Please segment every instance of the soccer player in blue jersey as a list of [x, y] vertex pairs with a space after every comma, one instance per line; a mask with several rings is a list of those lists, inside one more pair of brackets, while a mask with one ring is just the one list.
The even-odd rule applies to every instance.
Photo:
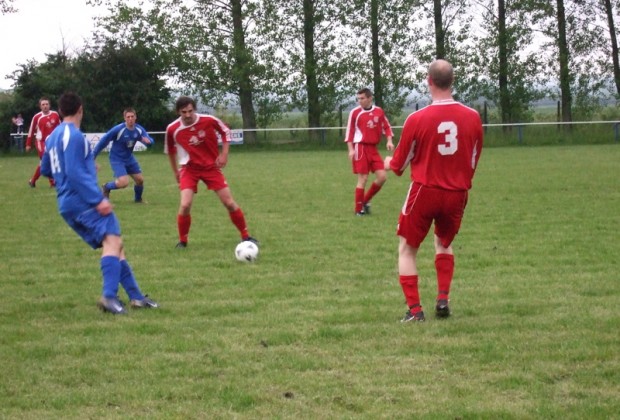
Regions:
[[136, 203], [144, 203], [142, 197], [144, 186], [144, 180], [140, 166], [133, 154], [136, 143], [140, 142], [149, 147], [154, 144], [154, 140], [142, 126], [136, 123], [137, 117], [136, 111], [132, 108], [126, 108], [123, 112], [125, 122], [117, 125], [108, 131], [99, 141], [94, 149], [95, 159], [104, 148], [112, 141], [109, 157], [111, 167], [116, 179], [107, 183], [102, 186], [103, 193], [108, 199], [111, 190], [126, 188], [129, 184], [129, 177], [133, 178], [134, 182], [134, 199]]
[[103, 278], [103, 290], [98, 305], [101, 310], [115, 314], [126, 314], [124, 306], [118, 299], [119, 283], [124, 288], [130, 298], [130, 306], [134, 308], [155, 308], [159, 305], [143, 294], [125, 257], [119, 223], [115, 215], [111, 204], [98, 187], [95, 160], [89, 144], [80, 129], [83, 113], [81, 98], [74, 93], [64, 93], [59, 100], [59, 109], [64, 121], [48, 137], [41, 163], [41, 174], [55, 180], [59, 212], [69, 226], [87, 243], [94, 249], [102, 248], [101, 267]]

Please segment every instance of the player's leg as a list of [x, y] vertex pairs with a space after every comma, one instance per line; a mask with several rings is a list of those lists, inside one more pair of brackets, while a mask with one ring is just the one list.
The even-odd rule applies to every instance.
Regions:
[[368, 172], [364, 173], [357, 173], [357, 182], [355, 190], [355, 214], [359, 216], [365, 215], [363, 206], [364, 202], [364, 198], [365, 188], [368, 178]]
[[438, 215], [435, 221], [434, 243], [435, 249], [435, 264], [437, 279], [437, 288], [436, 313], [437, 317], [448, 317], [450, 314], [449, 303], [449, 295], [454, 273], [454, 268], [455, 264], [454, 259], [453, 249], [451, 244], [460, 229], [462, 219], [467, 201], [467, 192], [445, 191], [439, 191], [436, 200], [443, 203], [443, 210]]
[[144, 179], [142, 173], [135, 173], [130, 175], [134, 181], [134, 201], [137, 203], [143, 203], [142, 195], [144, 190]]
[[106, 183], [102, 185], [102, 190], [105, 197], [109, 198], [111, 190], [126, 188], [129, 183], [129, 178], [126, 167], [124, 162], [114, 161], [110, 161], [110, 164], [115, 180]]
[[180, 196], [180, 204], [177, 216], [177, 224], [179, 236], [179, 241], [176, 248], [186, 248], [188, 241], [188, 237], [191, 225], [191, 210], [194, 194], [194, 190], [190, 188], [181, 189]]
[[137, 309], [144, 308], [157, 308], [159, 305], [147, 296], [142, 294], [131, 268], [125, 256], [124, 249], [121, 249], [120, 262], [121, 269], [120, 274], [120, 284], [126, 292], [130, 300], [130, 306]]
[[425, 317], [421, 305], [418, 284], [419, 280], [416, 261], [418, 249], [413, 247], [408, 244], [405, 238], [399, 236], [399, 256], [398, 260], [399, 274], [399, 281], [409, 309], [402, 320], [402, 322], [415, 321], [424, 321]]
[[[44, 142], [42, 141], [35, 140], [35, 142], [39, 159], [37, 166], [33, 175], [29, 181], [30, 188], [34, 188], [36, 185], [37, 180], [41, 177], [40, 170], [40, 163], [43, 155], [44, 149]], [[53, 186], [53, 180], [50, 179], [50, 185]]]
[[363, 209], [365, 214], [370, 214], [370, 202], [375, 195], [381, 190], [387, 179], [387, 173], [384, 168], [384, 162], [381, 156], [375, 148], [369, 148], [367, 152], [369, 163], [370, 171], [375, 173], [375, 179], [371, 184], [370, 188], [366, 192], [363, 199]]
[[454, 258], [452, 246], [444, 247], [439, 236], [434, 235], [435, 249], [435, 265], [437, 277], [437, 285], [438, 291], [436, 303], [436, 315], [440, 317], [447, 317], [450, 315], [449, 302], [449, 294], [454, 272]]
[[136, 159], [132, 155], [132, 157], [126, 166], [127, 172], [131, 177], [134, 181], [134, 201], [137, 203], [143, 203], [142, 196], [144, 188], [144, 180], [140, 166]]
[[228, 210], [230, 219], [238, 230], [243, 241], [248, 240], [255, 242], [258, 242], [248, 234], [249, 232], [243, 211], [235, 201], [229, 187], [225, 187], [214, 191], [226, 209]]

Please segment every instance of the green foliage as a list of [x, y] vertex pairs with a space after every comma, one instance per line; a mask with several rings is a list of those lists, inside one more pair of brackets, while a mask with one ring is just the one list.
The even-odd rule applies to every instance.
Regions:
[[[618, 353], [620, 283], [616, 282], [620, 244], [612, 239], [599, 246], [619, 222], [617, 181], [618, 145], [599, 146], [492, 148], [484, 149], [462, 228], [455, 242], [456, 270], [451, 294], [452, 318], [442, 321], [431, 316], [436, 287], [431, 240], [424, 243], [419, 256], [421, 298], [429, 317], [425, 324], [405, 325], [398, 322], [405, 310], [397, 275], [397, 238], [393, 232], [409, 180], [392, 176], [373, 201], [373, 216], [358, 219], [352, 215], [354, 179], [344, 150], [285, 153], [277, 151], [249, 153], [235, 148], [225, 172], [237, 201], [242, 206], [253, 234], [261, 240], [261, 254], [256, 265], [238, 263], [232, 255], [239, 236], [215, 195], [201, 187], [194, 203], [190, 248], [174, 250], [179, 193], [165, 155], [148, 152], [138, 155], [145, 177], [147, 205], [134, 205], [131, 188], [111, 193], [123, 230], [125, 250], [142, 288], [161, 304], [160, 310], [134, 311], [122, 318], [99, 313], [94, 304], [100, 292], [99, 253], [88, 248], [64, 223], [57, 212], [53, 191], [46, 187], [28, 188], [26, 182], [36, 164], [36, 157], [0, 158], [4, 176], [0, 180], [0, 210], [8, 222], [0, 224], [1, 243], [0, 346], [3, 374], [0, 383], [0, 418], [288, 418], [490, 419], [553, 418], [557, 419], [616, 418], [619, 411], [620, 357]], [[112, 175], [104, 160], [99, 181], [110, 180]]]
[[153, 58], [152, 51], [139, 44], [132, 46], [124, 46], [110, 42], [99, 47], [94, 46], [74, 58], [70, 58], [61, 52], [47, 56], [47, 61], [40, 64], [32, 60], [20, 68], [15, 74], [15, 87], [11, 96], [13, 113], [22, 112], [27, 125], [39, 110], [38, 102], [41, 97], [48, 97], [54, 109], [58, 97], [67, 90], [79, 93], [90, 112], [85, 113], [84, 129], [91, 132], [105, 131], [122, 120], [122, 109], [131, 106], [137, 110], [140, 118], [139, 122], [150, 130], [163, 130], [173, 117], [168, 109], [169, 91], [163, 79], [163, 67]]

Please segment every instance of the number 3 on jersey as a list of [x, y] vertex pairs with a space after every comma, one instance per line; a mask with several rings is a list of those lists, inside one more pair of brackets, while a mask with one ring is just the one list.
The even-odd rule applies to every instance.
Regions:
[[437, 131], [440, 134], [444, 134], [445, 143], [438, 145], [438, 150], [441, 155], [452, 155], [457, 152], [458, 146], [458, 138], [457, 140], [458, 129], [457, 125], [451, 121], [446, 121], [448, 122], [443, 122], [438, 126]]

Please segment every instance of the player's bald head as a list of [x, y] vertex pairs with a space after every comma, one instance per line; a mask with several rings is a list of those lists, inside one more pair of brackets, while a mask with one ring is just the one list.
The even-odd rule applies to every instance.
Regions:
[[433, 85], [442, 90], [451, 89], [454, 79], [453, 67], [448, 61], [441, 59], [437, 59], [431, 63], [428, 70], [428, 74], [429, 78]]

